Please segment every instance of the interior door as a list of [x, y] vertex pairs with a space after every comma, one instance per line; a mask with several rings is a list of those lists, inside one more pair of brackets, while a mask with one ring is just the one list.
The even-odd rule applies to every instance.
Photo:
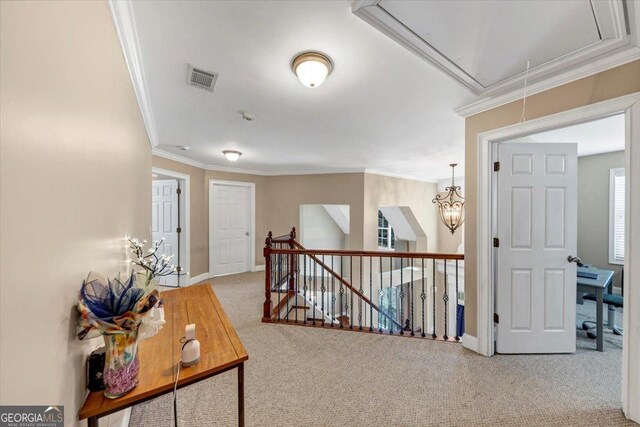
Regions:
[[[159, 254], [174, 255], [173, 264], [177, 266], [178, 252], [178, 240], [179, 236], [176, 230], [179, 228], [178, 217], [178, 196], [177, 191], [178, 185], [177, 180], [170, 179], [168, 180], [156, 180], [152, 181], [152, 237], [153, 241], [159, 241], [164, 238], [163, 243], [159, 250]], [[160, 283], [167, 286], [178, 286], [178, 279], [177, 275], [170, 275], [158, 279]]]
[[569, 262], [568, 257], [576, 254], [577, 242], [577, 144], [557, 143], [500, 143], [498, 149], [500, 169], [497, 173], [497, 220], [498, 228], [496, 312], [499, 316], [496, 351], [500, 353], [573, 353], [576, 347], [575, 304], [576, 292], [576, 264]]
[[212, 274], [215, 276], [245, 272], [251, 270], [249, 253], [250, 247], [250, 191], [249, 187], [243, 186], [213, 184], [213, 215], [212, 244], [211, 253], [213, 270]]

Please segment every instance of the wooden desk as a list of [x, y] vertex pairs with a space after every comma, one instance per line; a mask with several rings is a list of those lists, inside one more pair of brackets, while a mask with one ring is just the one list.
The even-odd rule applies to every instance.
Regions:
[[[607, 270], [602, 270], [593, 268], [577, 267], [577, 292], [592, 293], [596, 293], [596, 347], [597, 351], [603, 351], [603, 336], [604, 332], [603, 323], [603, 296], [604, 290], [608, 288], [611, 293], [612, 280], [615, 271]], [[582, 277], [581, 274], [594, 274], [598, 276], [594, 278]], [[609, 323], [613, 325], [611, 311], [609, 311]], [[615, 315], [615, 310], [612, 314]]]
[[90, 392], [79, 413], [79, 420], [88, 419], [89, 427], [97, 426], [99, 418], [173, 391], [177, 367], [180, 362], [182, 345], [179, 340], [185, 335], [185, 325], [192, 323], [196, 323], [196, 336], [201, 344], [201, 359], [196, 365], [186, 368], [181, 368], [178, 389], [234, 368], [238, 368], [238, 403], [239, 425], [244, 426], [244, 362], [248, 359], [248, 355], [209, 284], [195, 286], [162, 292], [161, 297], [164, 303], [166, 324], [155, 336], [142, 342], [139, 347], [140, 372], [138, 386], [129, 393], [117, 399], [106, 399], [102, 392]]

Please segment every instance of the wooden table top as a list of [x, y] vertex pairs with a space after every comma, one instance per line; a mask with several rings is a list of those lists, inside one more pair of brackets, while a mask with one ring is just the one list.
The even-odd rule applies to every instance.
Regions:
[[181, 339], [185, 334], [185, 325], [196, 323], [196, 337], [201, 343], [201, 359], [196, 365], [186, 368], [181, 368], [178, 386], [179, 388], [217, 374], [239, 365], [248, 359], [247, 353], [209, 284], [203, 284], [179, 289], [161, 292], [161, 297], [164, 303], [166, 324], [157, 335], [141, 342], [139, 346], [140, 369], [138, 386], [129, 393], [117, 399], [106, 399], [102, 392], [90, 392], [79, 413], [79, 419], [104, 416], [172, 391], [174, 384], [178, 365], [181, 359]]

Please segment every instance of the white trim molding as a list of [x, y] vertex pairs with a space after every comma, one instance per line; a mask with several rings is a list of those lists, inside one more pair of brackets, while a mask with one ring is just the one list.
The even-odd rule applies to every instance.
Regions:
[[[640, 48], [636, 47], [629, 47], [616, 53], [581, 66], [566, 71], [538, 82], [528, 85], [526, 89], [527, 96], [531, 96], [574, 81], [629, 63], [634, 61], [640, 59]], [[492, 95], [485, 94], [481, 96], [476, 100], [468, 104], [458, 107], [454, 111], [461, 116], [466, 118], [495, 108], [523, 98], [524, 88], [519, 88], [503, 93], [496, 93]]]
[[367, 168], [355, 168], [321, 169], [293, 171], [280, 170], [276, 171], [269, 171], [239, 168], [214, 165], [205, 163], [183, 156], [162, 150], [158, 148], [153, 148], [152, 153], [153, 155], [184, 164], [196, 167], [204, 170], [244, 174], [260, 176], [288, 176], [311, 175], [358, 173], [363, 173], [422, 182], [433, 183], [437, 182], [422, 180], [411, 177], [398, 174], [388, 173]]
[[457, 113], [464, 117], [471, 116], [522, 98], [525, 79], [531, 83], [526, 87], [527, 94], [531, 95], [640, 59], [640, 53], [638, 28], [638, 7], [631, 1], [626, 4], [628, 11], [625, 15], [625, 4], [623, 0], [590, 1], [595, 21], [600, 33], [600, 40], [554, 59], [533, 67], [527, 72], [522, 72], [499, 82], [485, 86], [443, 54], [385, 9], [380, 0], [356, 0], [351, 8], [353, 13], [419, 57], [430, 63], [479, 97], [472, 102], [456, 109]]
[[462, 337], [462, 343], [463, 347], [468, 349], [477, 353], [479, 353], [478, 348], [478, 341], [476, 337], [465, 333]]
[[495, 181], [492, 177], [494, 143], [518, 138], [525, 135], [593, 120], [624, 112], [626, 119], [626, 169], [627, 183], [626, 190], [627, 204], [625, 278], [625, 311], [624, 322], [622, 387], [623, 395], [623, 412], [630, 419], [640, 423], [640, 364], [635, 362], [640, 359], [640, 308], [640, 289], [629, 284], [640, 281], [640, 244], [634, 246], [640, 239], [640, 192], [635, 188], [640, 181], [640, 114], [640, 91], [620, 97], [486, 132], [477, 135], [477, 184], [477, 259], [478, 263], [477, 280], [477, 325], [478, 353], [489, 356], [494, 354], [494, 259], [493, 239], [495, 224], [493, 213], [496, 207], [493, 191]]
[[158, 146], [158, 138], [148, 90], [146, 83], [144, 69], [141, 56], [132, 4], [130, 0], [109, 0], [108, 4], [114, 21], [135, 93], [149, 139], [149, 142], [152, 148]]
[[[181, 205], [182, 210], [181, 214], [184, 218], [184, 227], [187, 232], [181, 233], [182, 237], [181, 247], [183, 247], [184, 261], [182, 263], [187, 276], [189, 278], [190, 270], [191, 246], [190, 245], [191, 228], [190, 215], [191, 200], [190, 183], [190, 175], [156, 167], [152, 167], [152, 173], [163, 175], [178, 179], [184, 181], [184, 187], [182, 188], [183, 202]], [[191, 284], [187, 278], [187, 286]], [[180, 280], [178, 280], [179, 286], [180, 284]]]
[[254, 272], [265, 271], [265, 267], [267, 267], [263, 264], [261, 265], [254, 265], [252, 272]]
[[213, 179], [208, 179], [208, 190], [209, 198], [208, 202], [209, 210], [209, 216], [208, 220], [209, 224], [209, 269], [210, 277], [215, 277], [213, 261], [213, 248], [214, 244], [213, 233], [213, 215], [214, 211], [213, 206], [213, 185], [225, 185], [245, 187], [249, 188], [250, 192], [251, 207], [250, 228], [250, 242], [249, 269], [246, 271], [254, 271], [255, 267], [256, 236], [255, 232], [256, 228], [256, 185], [254, 182], [221, 180]]
[[211, 276], [209, 272], [208, 272], [195, 276], [190, 277], [189, 284], [189, 286], [203, 281], [207, 280], [211, 278]]

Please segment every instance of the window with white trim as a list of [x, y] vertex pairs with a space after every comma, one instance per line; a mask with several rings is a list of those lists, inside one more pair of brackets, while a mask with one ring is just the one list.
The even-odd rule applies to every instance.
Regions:
[[380, 210], [378, 212], [378, 248], [388, 250], [395, 250], [395, 243], [396, 237], [393, 229], [389, 223]]
[[624, 167], [623, 168], [610, 169], [610, 181], [609, 214], [609, 263], [614, 264], [624, 264], [625, 254], [625, 174]]

